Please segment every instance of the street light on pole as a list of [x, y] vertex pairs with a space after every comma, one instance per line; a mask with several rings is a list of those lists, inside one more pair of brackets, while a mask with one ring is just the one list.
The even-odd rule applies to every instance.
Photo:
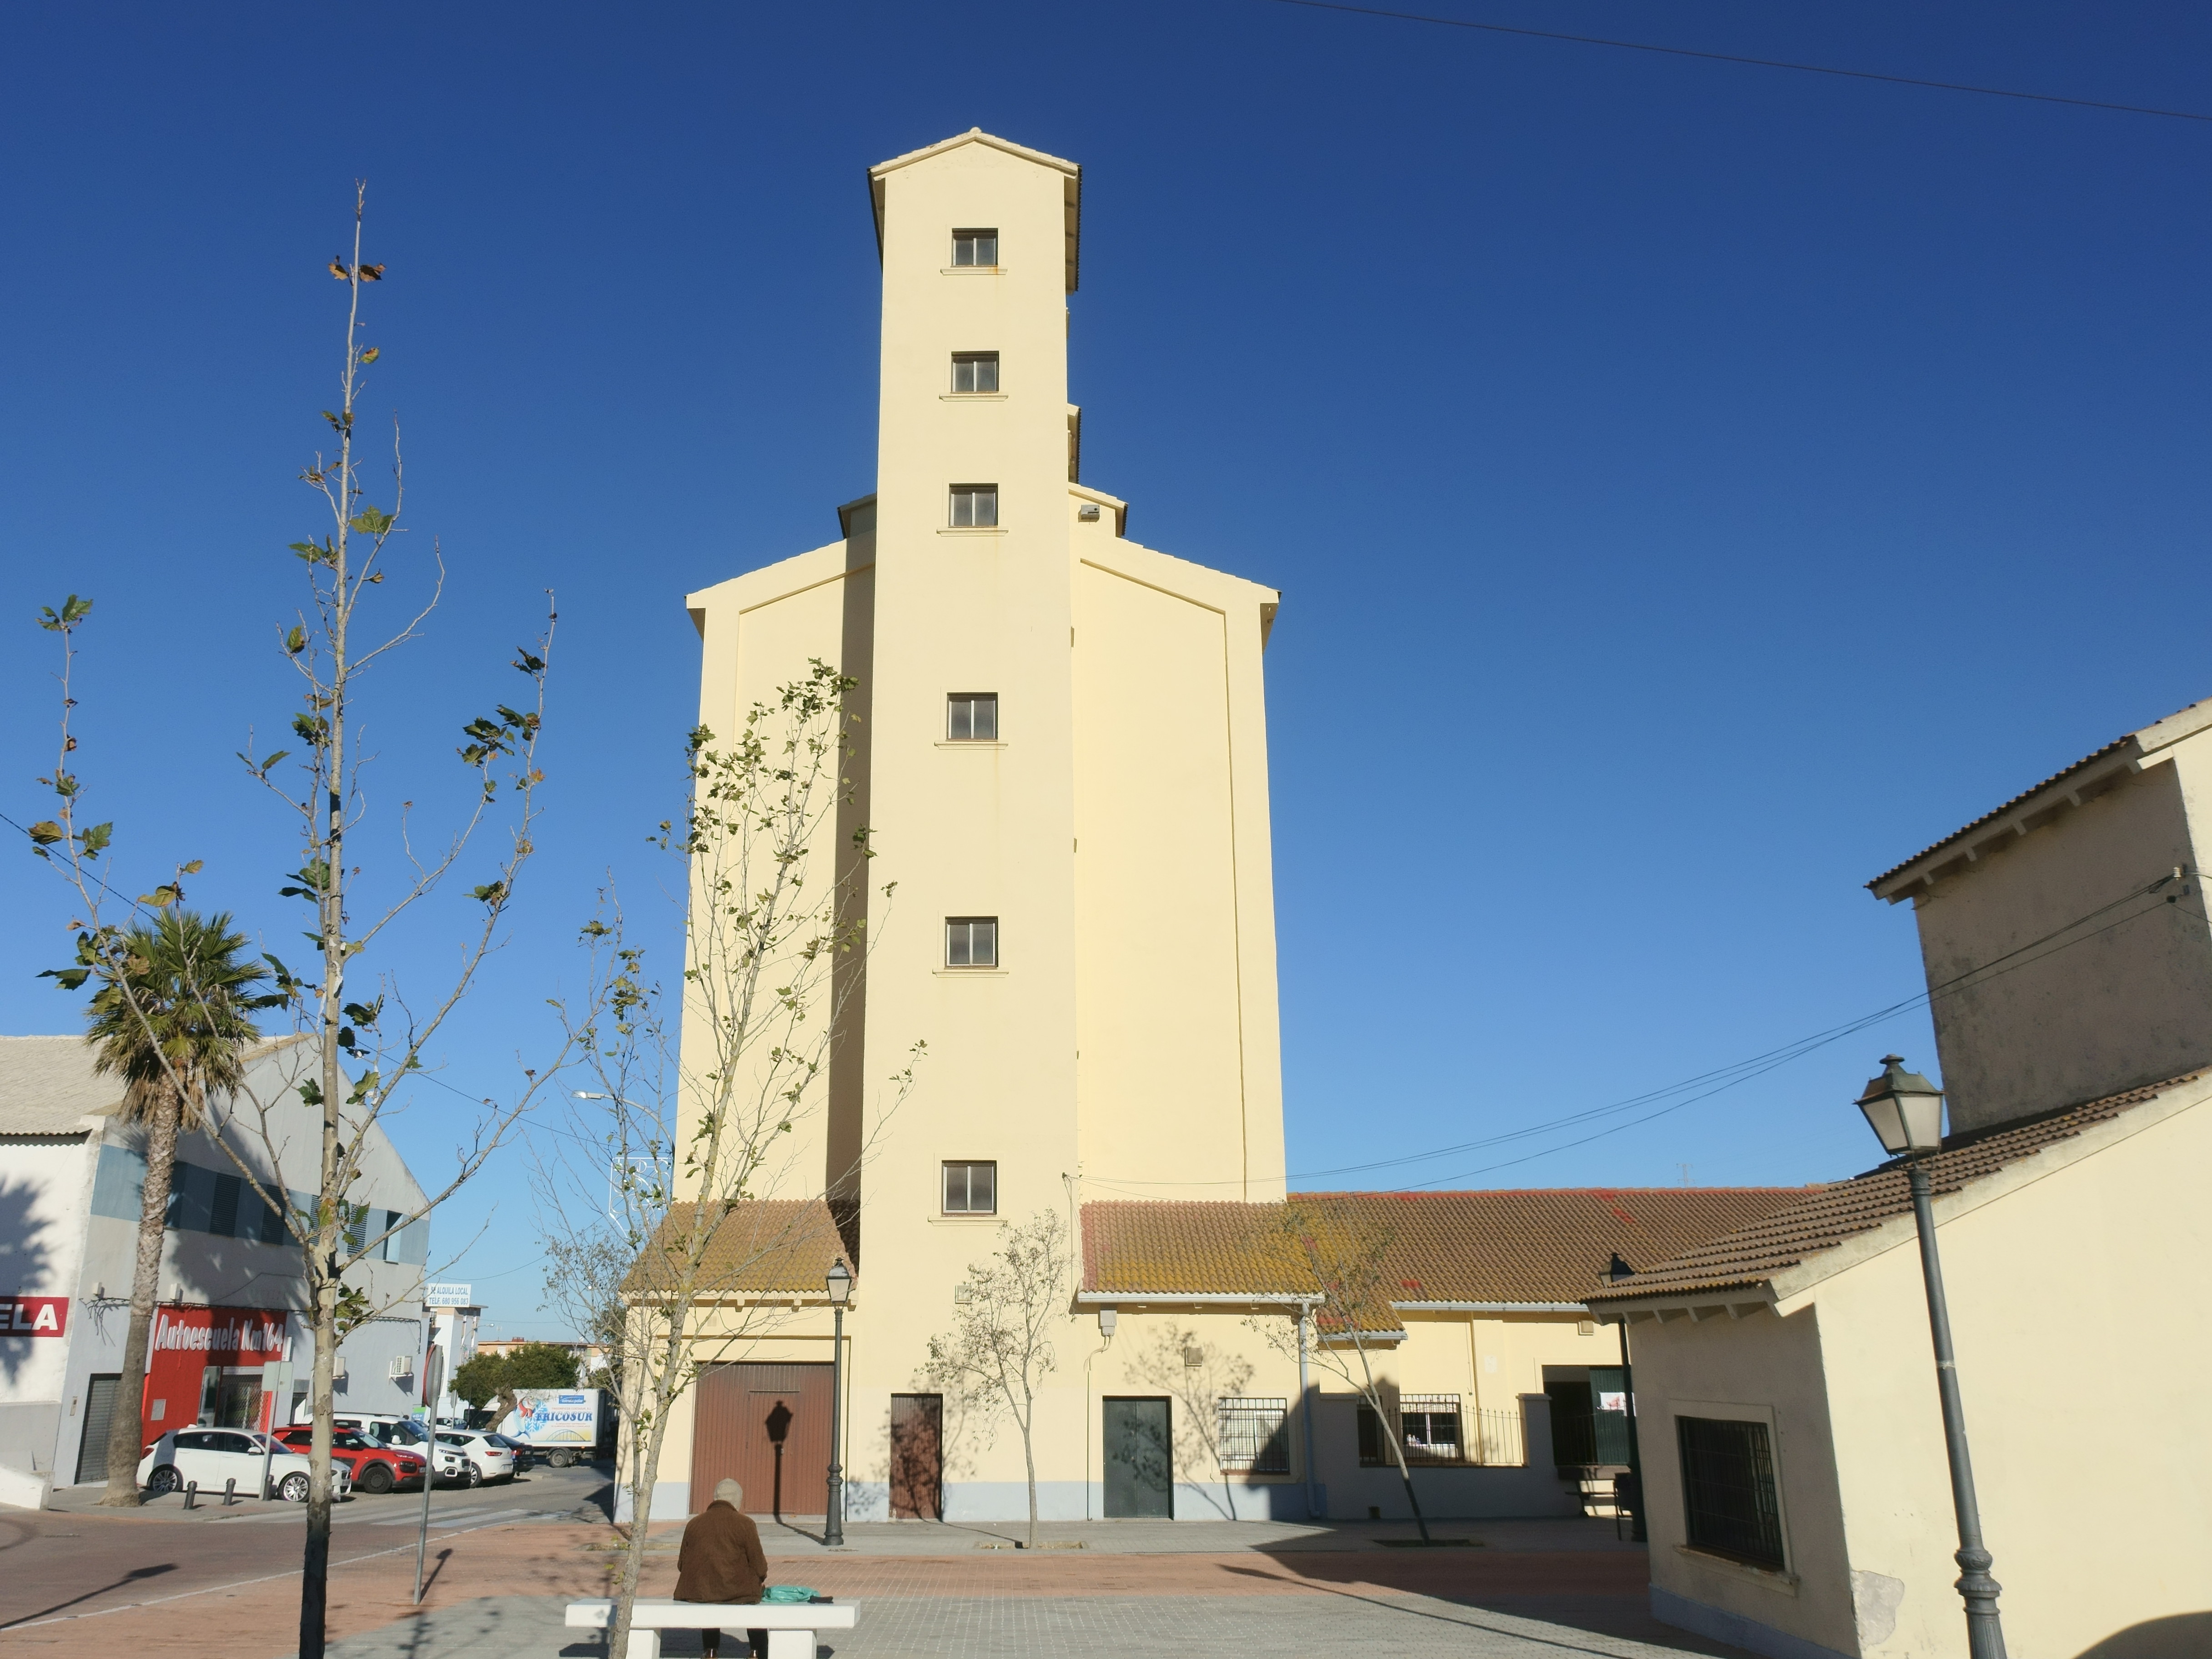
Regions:
[[1942, 1093], [1923, 1076], [1904, 1071], [1902, 1056], [1884, 1055], [1885, 1073], [1870, 1080], [1857, 1103], [1887, 1152], [1904, 1161], [1917, 1224], [1960, 1545], [1954, 1557], [1962, 1571], [1955, 1585], [1965, 1604], [1970, 1659], [2007, 1659], [1997, 1602], [2002, 1586], [1990, 1575], [1994, 1559], [1984, 1544], [1938, 1253], [1929, 1160], [1942, 1149]]
[[833, 1312], [833, 1372], [830, 1426], [830, 1460], [827, 1475], [827, 1499], [823, 1542], [826, 1547], [843, 1545], [843, 1483], [839, 1437], [842, 1396], [842, 1319], [854, 1277], [840, 1255], [827, 1273], [825, 1282]]

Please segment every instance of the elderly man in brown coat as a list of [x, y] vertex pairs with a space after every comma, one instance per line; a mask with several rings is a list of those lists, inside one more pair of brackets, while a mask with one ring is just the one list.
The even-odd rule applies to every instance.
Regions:
[[[675, 1599], [681, 1601], [757, 1604], [762, 1600], [767, 1569], [757, 1526], [741, 1510], [743, 1489], [736, 1480], [725, 1478], [715, 1486], [714, 1502], [688, 1522], [680, 1547]], [[721, 1631], [708, 1628], [701, 1632], [702, 1652], [709, 1659], [718, 1659]], [[748, 1643], [756, 1653], [765, 1649], [765, 1632], [748, 1630]]]

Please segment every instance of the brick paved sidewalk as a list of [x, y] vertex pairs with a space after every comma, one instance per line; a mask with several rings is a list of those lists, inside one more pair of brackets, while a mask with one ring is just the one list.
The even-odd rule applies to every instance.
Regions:
[[[1728, 1652], [1651, 1622], [1645, 1609], [1644, 1554], [1632, 1550], [1301, 1550], [1285, 1543], [1217, 1553], [968, 1552], [956, 1557], [775, 1552], [772, 1577], [863, 1602], [862, 1627], [839, 1642], [846, 1659], [962, 1653], [1142, 1656], [1243, 1651], [1261, 1640], [1275, 1653], [1462, 1654], [1521, 1659], [1656, 1659], [1665, 1654]], [[432, 1540], [434, 1572], [422, 1610], [411, 1606], [412, 1542], [353, 1559], [332, 1571], [328, 1626], [338, 1659], [599, 1659], [599, 1638], [562, 1628], [562, 1604], [576, 1596], [605, 1594], [611, 1561], [605, 1528], [543, 1522], [495, 1525]], [[271, 1571], [164, 1598], [151, 1582], [143, 1601], [0, 1630], [0, 1659], [12, 1650], [157, 1650], [164, 1659], [276, 1659], [296, 1650], [297, 1572], [272, 1559]], [[673, 1590], [673, 1558], [657, 1554], [647, 1567], [647, 1594]], [[696, 1638], [678, 1637], [670, 1652], [696, 1651]]]

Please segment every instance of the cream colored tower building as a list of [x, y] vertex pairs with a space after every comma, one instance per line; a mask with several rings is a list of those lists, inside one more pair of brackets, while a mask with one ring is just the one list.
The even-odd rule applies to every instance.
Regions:
[[[898, 882], [895, 909], [870, 915], [877, 950], [833, 1062], [827, 1109], [803, 1158], [827, 1196], [858, 1202], [847, 1453], [854, 1515], [880, 1510], [893, 1395], [913, 1388], [927, 1338], [948, 1322], [953, 1286], [1008, 1222], [1050, 1208], [1073, 1224], [1082, 1196], [1281, 1200], [1285, 1170], [1261, 655], [1279, 593], [1127, 540], [1125, 503], [1079, 482], [1080, 414], [1067, 396], [1066, 339], [1079, 256], [1081, 174], [1078, 166], [974, 131], [870, 170], [884, 275], [878, 489], [839, 511], [842, 538], [690, 596], [704, 647], [701, 721], [719, 732], [818, 657], [859, 678], [863, 719], [854, 816], [874, 830], [877, 884]], [[1083, 1514], [1084, 1382], [1072, 1299], [1070, 1335], [1038, 1436], [1054, 1443], [1048, 1511]], [[1020, 1445], [1010, 1432], [969, 1458], [946, 1448], [945, 1505], [953, 1513], [1022, 1511]], [[872, 1122], [878, 1084], [918, 1038], [930, 1048], [914, 1096], [887, 1125]], [[750, 1364], [827, 1360], [828, 1346], [807, 1322], [758, 1346]], [[682, 1427], [661, 1472], [663, 1488], [689, 1480], [693, 1436]]]

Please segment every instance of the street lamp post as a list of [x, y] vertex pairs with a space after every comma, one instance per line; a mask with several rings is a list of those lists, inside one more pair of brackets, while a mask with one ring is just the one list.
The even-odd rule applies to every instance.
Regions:
[[1984, 1544], [1938, 1252], [1929, 1159], [1942, 1148], [1942, 1092], [1923, 1076], [1904, 1071], [1900, 1055], [1884, 1056], [1885, 1073], [1869, 1082], [1857, 1103], [1887, 1152], [1904, 1161], [1916, 1217], [1960, 1546], [1954, 1557], [1962, 1571], [1954, 1586], [1965, 1601], [1970, 1659], [2007, 1659], [1997, 1601], [2002, 1586], [1990, 1575], [1994, 1559]]
[[827, 1501], [823, 1541], [826, 1547], [843, 1545], [843, 1485], [840, 1440], [842, 1379], [842, 1319], [854, 1279], [851, 1272], [840, 1256], [835, 1262], [824, 1279], [833, 1311], [833, 1371], [830, 1425], [830, 1461], [827, 1475]]

